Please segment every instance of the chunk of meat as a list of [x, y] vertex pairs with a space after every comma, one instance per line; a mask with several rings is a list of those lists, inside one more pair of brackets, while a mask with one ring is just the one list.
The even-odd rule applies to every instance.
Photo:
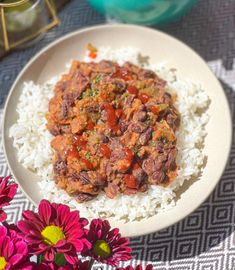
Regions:
[[71, 135], [67, 135], [67, 134], [65, 135], [59, 135], [54, 138], [51, 142], [51, 147], [57, 152], [60, 157], [66, 156], [68, 149], [70, 149], [72, 144], [73, 144], [73, 140]]
[[80, 115], [80, 117], [78, 117], [74, 118], [71, 122], [71, 132], [74, 134], [79, 133], [85, 129], [88, 123], [87, 124], [88, 118], [87, 116], [83, 114], [84, 115]]

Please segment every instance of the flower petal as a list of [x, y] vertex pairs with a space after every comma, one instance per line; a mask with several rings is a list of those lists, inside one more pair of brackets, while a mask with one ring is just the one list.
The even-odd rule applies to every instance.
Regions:
[[19, 263], [24, 257], [22, 254], [16, 254], [12, 256], [8, 261], [10, 264], [15, 265]]
[[46, 225], [49, 225], [50, 224], [50, 220], [52, 212], [52, 207], [48, 200], [42, 200], [39, 205], [38, 210], [38, 211], [40, 218], [44, 221]]
[[0, 237], [2, 237], [7, 235], [7, 231], [6, 227], [2, 226], [0, 226]]
[[15, 243], [15, 247], [16, 251], [14, 252], [18, 252], [16, 253], [21, 254], [25, 256], [28, 255], [28, 249], [27, 244], [23, 241], [20, 240]]
[[48, 249], [45, 253], [45, 260], [48, 261], [53, 261], [54, 260], [55, 252], [54, 253], [53, 249]]
[[74, 246], [77, 252], [79, 252], [83, 250], [84, 248], [83, 241], [82, 241], [78, 239], [74, 239], [72, 242], [72, 243]]
[[77, 263], [78, 263], [78, 258], [76, 252], [72, 253], [69, 254], [69, 255], [65, 253], [64, 255], [66, 260], [67, 260], [67, 262], [73, 265]]

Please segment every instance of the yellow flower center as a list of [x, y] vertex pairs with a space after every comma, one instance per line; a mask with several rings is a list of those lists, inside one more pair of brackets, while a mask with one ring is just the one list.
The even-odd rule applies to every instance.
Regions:
[[7, 265], [7, 260], [6, 262], [5, 258], [0, 256], [0, 270], [4, 270], [6, 265]]
[[101, 259], [107, 259], [109, 256], [110, 258], [111, 250], [107, 242], [103, 240], [97, 240], [93, 248], [93, 251], [95, 255], [100, 256]]
[[61, 228], [57, 226], [52, 225], [50, 226], [45, 227], [41, 233], [41, 235], [43, 238], [44, 239], [44, 243], [48, 245], [53, 245], [57, 244], [59, 240], [65, 239], [65, 236]]

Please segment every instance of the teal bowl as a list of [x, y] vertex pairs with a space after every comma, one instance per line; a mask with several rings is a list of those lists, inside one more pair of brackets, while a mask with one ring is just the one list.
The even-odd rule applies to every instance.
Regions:
[[138, 24], [147, 25], [159, 25], [167, 23], [174, 21], [178, 19], [191, 9], [199, 0], [88, 0], [89, 3], [99, 12], [110, 16], [122, 21], [122, 22]]

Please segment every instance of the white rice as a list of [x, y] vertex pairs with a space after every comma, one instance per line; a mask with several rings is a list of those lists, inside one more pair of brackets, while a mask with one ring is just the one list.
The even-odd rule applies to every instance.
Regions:
[[[149, 217], [159, 212], [170, 208], [175, 205], [175, 192], [185, 181], [200, 173], [204, 159], [203, 149], [198, 147], [203, 141], [206, 134], [205, 130], [205, 126], [208, 120], [208, 116], [205, 112], [200, 115], [197, 113], [199, 109], [205, 110], [209, 104], [209, 99], [205, 91], [198, 85], [186, 80], [178, 80], [176, 71], [166, 69], [163, 65], [144, 65], [156, 72], [159, 76], [167, 81], [168, 92], [177, 94], [176, 106], [180, 112], [181, 116], [181, 125], [177, 135], [177, 143], [178, 151], [177, 161], [180, 168], [179, 173], [175, 181], [166, 188], [159, 186], [150, 186], [147, 192], [130, 196], [124, 195], [120, 195], [114, 199], [107, 198], [104, 193], [100, 194], [97, 198], [89, 202], [79, 204], [66, 193], [62, 190], [57, 188], [53, 180], [52, 164], [53, 152], [50, 146], [50, 142], [53, 137], [47, 130], [45, 126], [46, 122], [45, 115], [48, 110], [48, 103], [53, 94], [53, 88], [58, 78], [54, 78], [43, 85], [37, 85], [32, 82], [25, 82], [17, 108], [19, 116], [18, 120], [10, 129], [9, 135], [13, 138], [13, 145], [18, 149], [18, 160], [27, 168], [35, 172], [40, 176], [41, 180], [39, 184], [43, 197], [54, 202], [67, 204], [73, 209], [79, 209], [82, 215], [88, 218], [100, 217], [105, 218], [112, 216], [117, 220], [125, 219], [130, 221]], [[115, 50], [103, 46], [99, 51], [96, 61], [104, 59], [117, 61], [120, 65], [127, 61], [138, 64], [138, 49], [130, 47], [122, 48]], [[85, 61], [90, 61], [86, 55]]]

